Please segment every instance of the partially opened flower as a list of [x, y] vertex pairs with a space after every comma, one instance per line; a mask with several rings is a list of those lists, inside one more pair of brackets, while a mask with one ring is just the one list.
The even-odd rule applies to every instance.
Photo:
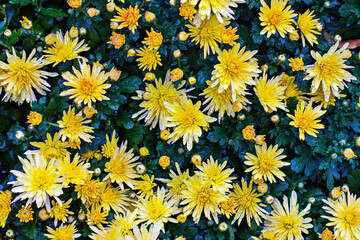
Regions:
[[309, 42], [312, 47], [314, 43], [318, 44], [316, 35], [320, 35], [321, 33], [317, 30], [317, 26], [319, 23], [319, 19], [314, 19], [314, 11], [311, 11], [311, 13], [309, 9], [305, 12], [306, 13], [300, 14], [299, 13], [298, 20], [296, 23], [297, 26], [300, 30], [302, 38], [302, 44], [304, 48], [305, 46], [305, 39]]

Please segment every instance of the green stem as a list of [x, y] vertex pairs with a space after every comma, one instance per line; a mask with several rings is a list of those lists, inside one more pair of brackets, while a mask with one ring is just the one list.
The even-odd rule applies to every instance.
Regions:
[[55, 123], [47, 122], [45, 122], [51, 126], [58, 127], [59, 127], [59, 125]]

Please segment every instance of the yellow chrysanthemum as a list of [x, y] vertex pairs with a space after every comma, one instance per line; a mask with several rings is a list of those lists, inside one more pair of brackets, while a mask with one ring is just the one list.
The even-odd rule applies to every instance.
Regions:
[[261, 73], [257, 61], [253, 56], [258, 52], [256, 51], [245, 51], [246, 47], [243, 47], [240, 51], [240, 44], [237, 44], [229, 50], [218, 51], [218, 59], [220, 63], [215, 65], [212, 72], [212, 76], [211, 80], [215, 82], [210, 86], [213, 87], [218, 86], [218, 91], [221, 92], [231, 87], [232, 96], [232, 100], [236, 102], [236, 94], [245, 95], [246, 85], [255, 85], [254, 77], [258, 77], [258, 73]]
[[210, 154], [210, 158], [206, 160], [208, 161], [206, 162], [202, 162], [202, 165], [197, 167], [200, 171], [195, 171], [195, 174], [200, 175], [202, 175], [204, 181], [206, 182], [210, 182], [212, 186], [215, 191], [219, 191], [223, 194], [227, 193], [233, 186], [231, 184], [232, 180], [236, 179], [235, 177], [231, 177], [229, 176], [233, 173], [234, 169], [225, 168], [227, 164], [227, 160], [222, 163], [218, 163], [218, 160], [214, 161], [213, 157]]
[[134, 189], [134, 184], [133, 186], [134, 179], [140, 177], [133, 168], [139, 163], [135, 162], [139, 157], [134, 157], [133, 150], [134, 149], [130, 149], [127, 153], [126, 151], [127, 145], [127, 141], [123, 142], [118, 150], [116, 150], [114, 156], [110, 160], [110, 161], [105, 164], [105, 171], [110, 173], [102, 180], [104, 181], [109, 178], [111, 182], [115, 182], [119, 185], [121, 189], [124, 189], [124, 183], [128, 185], [130, 188]]
[[123, 214], [115, 215], [115, 217], [110, 226], [119, 227], [121, 228], [121, 233], [120, 237], [125, 237], [125, 235], [131, 235], [132, 233], [132, 231], [131, 231], [134, 227], [136, 225], [140, 223], [140, 222], [137, 217], [138, 217], [137, 212], [138, 214], [138, 209], [135, 209], [135, 210], [131, 212], [128, 210]]
[[[320, 86], [316, 92], [309, 95], [313, 95], [312, 96], [310, 99], [310, 101], [315, 103], [319, 103], [322, 108], [325, 109], [330, 105], [336, 106], [335, 105], [336, 98], [332, 92], [330, 92], [330, 96], [327, 102], [325, 99], [325, 97], [324, 92], [322, 88], [322, 86]], [[341, 94], [341, 91], [339, 91], [339, 98], [347, 97], [345, 96], [347, 95]]]
[[142, 41], [143, 44], [148, 46], [151, 49], [158, 49], [162, 43], [163, 39], [161, 32], [159, 33], [153, 30], [153, 28], [152, 27], [150, 32], [146, 30], [147, 36], [148, 37], [143, 40], [145, 41]]
[[285, 93], [286, 87], [282, 86], [280, 81], [282, 77], [281, 75], [270, 79], [267, 79], [267, 74], [264, 72], [263, 76], [256, 80], [256, 84], [254, 90], [261, 104], [264, 108], [266, 112], [270, 113], [273, 111], [277, 111], [278, 108], [285, 110], [283, 111], [288, 111], [284, 102], [285, 97]]
[[11, 211], [11, 207], [10, 204], [11, 200], [9, 196], [2, 191], [0, 191], [0, 225], [2, 228], [4, 227], [8, 216]]
[[242, 177], [241, 182], [241, 188], [238, 184], [234, 184], [234, 192], [230, 194], [230, 197], [234, 199], [235, 203], [235, 214], [234, 218], [232, 222], [233, 223], [237, 221], [239, 226], [242, 221], [242, 219], [246, 216], [248, 226], [251, 226], [251, 219], [254, 219], [258, 226], [262, 221], [262, 217], [264, 220], [266, 217], [267, 211], [260, 207], [259, 204], [262, 201], [258, 198], [263, 194], [257, 193], [256, 194], [256, 190], [252, 188], [252, 181], [248, 184]]
[[70, 159], [70, 155], [68, 155], [64, 158], [59, 160], [58, 163], [58, 170], [60, 174], [64, 179], [64, 184], [67, 185], [70, 183], [75, 184], [83, 184], [89, 173], [91, 173], [92, 172], [87, 169], [90, 167], [90, 163], [86, 163], [83, 161], [79, 162], [80, 158], [80, 156], [77, 152], [72, 161]]
[[219, 203], [226, 200], [225, 196], [218, 191], [214, 190], [211, 186], [211, 182], [206, 182], [203, 180], [201, 175], [195, 175], [185, 180], [186, 190], [182, 191], [182, 197], [184, 200], [179, 204], [184, 205], [183, 212], [185, 216], [192, 214], [193, 219], [196, 225], [199, 221], [203, 211], [207, 219], [211, 220], [211, 215], [217, 224], [218, 222], [218, 214], [221, 212], [219, 207]]
[[136, 224], [133, 229], [133, 234], [125, 236], [125, 238], [121, 237], [117, 239], [120, 240], [158, 240], [158, 237], [160, 233], [161, 227], [161, 222], [157, 222], [157, 223], [151, 225], [148, 231], [146, 224], [143, 224], [139, 230], [139, 228]]
[[48, 234], [44, 234], [48, 239], [53, 240], [73, 240], [80, 237], [82, 235], [79, 233], [77, 233], [77, 230], [75, 226], [76, 221], [75, 220], [72, 224], [68, 225], [63, 225], [63, 224], [59, 227], [55, 229], [55, 230], [47, 226], [47, 228]]
[[308, 234], [308, 230], [314, 226], [310, 222], [313, 220], [310, 218], [304, 218], [304, 216], [310, 212], [311, 205], [309, 203], [303, 210], [299, 212], [299, 206], [297, 203], [297, 195], [295, 191], [292, 191], [290, 201], [288, 201], [288, 197], [284, 196], [283, 207], [279, 200], [275, 198], [272, 207], [273, 209], [269, 216], [266, 218], [265, 225], [265, 229], [270, 229], [274, 231], [279, 240], [299, 240], [304, 239], [302, 233]]
[[[218, 87], [211, 87], [211, 85], [215, 82], [211, 81], [207, 81], [206, 84], [207, 82], [208, 87], [203, 90], [203, 93], [199, 94], [205, 96], [205, 100], [202, 105], [208, 104], [204, 110], [203, 111], [207, 111], [207, 114], [210, 115], [214, 112], [218, 112], [218, 120], [219, 124], [220, 122], [223, 118], [225, 114], [225, 113], [229, 116], [233, 117], [235, 116], [235, 112], [233, 109], [232, 105], [234, 102], [232, 99], [232, 93], [231, 88], [227, 88], [226, 90], [222, 91], [219, 94]], [[250, 103], [246, 97], [238, 93], [236, 93], [236, 102], [240, 103], [243, 107], [246, 103]], [[245, 94], [247, 94], [246, 91]]]
[[140, 50], [136, 50], [136, 54], [139, 58], [135, 61], [137, 61], [140, 63], [138, 65], [140, 69], [144, 71], [145, 70], [151, 71], [156, 69], [157, 65], [162, 66], [161, 60], [161, 56], [158, 51], [157, 49], [152, 49], [149, 47], [142, 47], [144, 48], [140, 48]]
[[225, 215], [228, 219], [230, 218], [233, 213], [235, 213], [235, 199], [230, 197], [232, 193], [230, 193], [230, 194], [226, 196], [226, 200], [219, 203], [219, 206], [221, 210], [221, 214]]
[[189, 20], [190, 21], [194, 19], [194, 16], [197, 12], [194, 5], [191, 4], [190, 1], [186, 1], [186, 2], [181, 3], [181, 5], [179, 9], [179, 15], [183, 17], [185, 20]]
[[125, 35], [123, 34], [118, 34], [114, 32], [112, 32], [112, 36], [110, 36], [110, 41], [107, 42], [108, 44], [112, 44], [113, 45], [115, 49], [118, 49], [125, 44]]
[[294, 116], [289, 114], [286, 115], [293, 120], [289, 124], [297, 128], [299, 128], [299, 131], [300, 135], [299, 136], [300, 140], [305, 140], [305, 132], [314, 137], [318, 136], [315, 134], [319, 132], [315, 129], [323, 129], [325, 125], [318, 123], [322, 121], [320, 120], [315, 120], [319, 117], [326, 113], [326, 111], [325, 110], [321, 110], [321, 106], [318, 106], [315, 108], [312, 107], [312, 103], [310, 103], [305, 107], [305, 102], [301, 100], [299, 104], [298, 102], [297, 108], [295, 111]]
[[330, 226], [334, 226], [335, 239], [351, 239], [356, 240], [360, 239], [360, 198], [357, 198], [357, 196], [348, 192], [346, 194], [344, 193], [336, 200], [329, 198], [327, 200], [323, 199], [323, 202], [329, 206], [324, 206], [323, 209], [332, 216], [321, 216], [327, 219], [330, 221], [325, 225]]
[[339, 44], [338, 40], [329, 50], [328, 52], [321, 56], [319, 52], [311, 51], [311, 55], [316, 61], [314, 65], [309, 65], [304, 67], [306, 70], [307, 76], [305, 76], [304, 80], [309, 80], [313, 79], [311, 89], [311, 93], [315, 93], [320, 86], [322, 86], [324, 93], [326, 101], [329, 101], [331, 91], [334, 95], [334, 96], [339, 98], [339, 89], [343, 90], [346, 85], [344, 81], [356, 80], [356, 78], [345, 69], [354, 68], [345, 64], [347, 54], [345, 50], [348, 46], [348, 44], [344, 44], [344, 46], [337, 50]]
[[165, 101], [171, 104], [179, 102], [180, 96], [186, 92], [185, 90], [180, 90], [181, 87], [175, 88], [174, 84], [170, 81], [170, 71], [169, 71], [163, 83], [161, 79], [156, 79], [154, 84], [146, 83], [145, 91], [138, 90], [137, 92], [138, 96], [131, 98], [137, 100], [143, 100], [140, 105], [143, 109], [137, 113], [133, 114], [132, 119], [140, 116], [138, 120], [145, 119], [145, 124], [146, 126], [150, 125], [150, 129], [154, 129], [158, 123], [160, 130], [164, 130], [166, 127], [167, 119], [170, 115], [170, 111], [166, 107], [164, 103]]
[[[223, 23], [224, 19], [230, 18], [234, 19], [233, 15], [234, 11], [230, 8], [233, 7], [237, 7], [237, 3], [245, 3], [245, 0], [192, 0], [189, 2], [193, 5], [197, 5], [198, 3], [198, 16], [199, 20], [203, 21], [210, 18], [212, 13], [216, 16], [219, 21]], [[182, 3], [189, 0], [181, 0], [181, 4]]]
[[224, 25], [221, 30], [220, 37], [222, 43], [224, 43], [228, 44], [232, 46], [236, 44], [235, 42], [239, 37], [236, 33], [237, 31], [237, 27], [233, 28], [231, 26], [227, 28]]
[[243, 138], [246, 140], [255, 140], [256, 138], [255, 130], [253, 125], [249, 125], [245, 127], [242, 131]]
[[169, 135], [169, 139], [168, 143], [173, 143], [179, 139], [179, 138], [183, 138], [183, 144], [186, 145], [189, 152], [193, 146], [193, 141], [198, 142], [202, 134], [201, 127], [206, 131], [210, 123], [216, 121], [216, 119], [204, 114], [200, 110], [201, 102], [199, 101], [194, 105], [190, 99], [187, 99], [185, 96], [181, 98], [180, 103], [171, 104], [165, 101], [165, 107], [167, 107], [172, 116], [167, 117], [166, 127], [175, 127], [174, 131]]
[[204, 49], [204, 59], [210, 52], [210, 48], [213, 54], [214, 53], [219, 49], [218, 45], [221, 41], [220, 35], [222, 27], [223, 27], [229, 24], [229, 21], [224, 21], [226, 22], [222, 23], [217, 19], [215, 15], [213, 15], [208, 19], [203, 21], [200, 26], [197, 27], [193, 22], [189, 22], [192, 24], [187, 24], [186, 26], [189, 30], [189, 36], [193, 38], [192, 41], [199, 45], [200, 42], [200, 47]]
[[143, 180], [139, 180], [135, 182], [134, 183], [134, 189], [138, 190], [138, 192], [137, 192], [140, 196], [140, 197], [145, 199], [147, 200], [153, 196], [153, 188], [157, 186], [157, 184], [153, 182], [155, 177], [153, 174], [150, 178], [150, 176], [146, 174], [147, 175], [142, 175], [139, 177]]
[[93, 127], [90, 127], [85, 125], [83, 125], [91, 122], [91, 120], [85, 120], [83, 117], [81, 112], [75, 115], [75, 108], [73, 108], [69, 106], [68, 112], [63, 111], [63, 115], [62, 120], [57, 121], [58, 124], [61, 129], [59, 133], [61, 136], [62, 141], [65, 141], [67, 137], [70, 140], [80, 140], [80, 138], [86, 142], [91, 142], [91, 138], [95, 138], [87, 133], [93, 133]]
[[127, 190], [122, 190], [121, 191], [119, 187], [114, 187], [110, 184], [104, 183], [102, 183], [100, 190], [100, 205], [103, 210], [107, 212], [109, 212], [111, 208], [116, 214], [123, 213], [126, 211], [128, 204], [129, 199], [127, 196]]
[[177, 214], [182, 211], [175, 206], [176, 199], [170, 199], [166, 200], [166, 192], [165, 188], [158, 188], [156, 193], [150, 198], [146, 200], [140, 198], [140, 201], [136, 205], [139, 211], [138, 212], [139, 220], [147, 225], [152, 224], [157, 222], [161, 222], [162, 227], [164, 230], [164, 223], [170, 222], [177, 223], [177, 220], [171, 216]]
[[274, 231], [271, 229], [264, 229], [261, 236], [257, 237], [252, 236], [253, 240], [279, 240], [279, 239], [276, 235]]
[[59, 203], [52, 201], [52, 203], [53, 207], [51, 209], [49, 213], [50, 218], [54, 218], [54, 226], [56, 227], [58, 223], [59, 219], [62, 223], [66, 223], [67, 222], [67, 218], [70, 214], [71, 215], [75, 214], [67, 209], [70, 208], [70, 204], [72, 201], [71, 197], [67, 202], [61, 201], [62, 204], [60, 205]]
[[321, 33], [317, 30], [317, 26], [319, 23], [319, 19], [314, 19], [314, 14], [313, 16], [314, 11], [310, 11], [309, 8], [305, 13], [301, 14], [299, 14], [298, 19], [296, 23], [297, 26], [300, 30], [301, 35], [302, 39], [302, 44], [304, 48], [305, 46], [305, 37], [308, 42], [309, 42], [312, 47], [314, 43], [318, 44], [316, 35], [320, 35]]
[[33, 213], [32, 209], [30, 205], [27, 207], [24, 206], [26, 205], [22, 205], [22, 208], [19, 210], [17, 215], [15, 216], [18, 217], [20, 222], [24, 222], [26, 223], [32, 220], [33, 220]]
[[30, 102], [36, 101], [36, 97], [33, 88], [41, 95], [46, 95], [46, 91], [50, 91], [50, 85], [45, 79], [49, 77], [53, 77], [58, 76], [58, 74], [44, 71], [39, 69], [48, 64], [42, 57], [38, 59], [34, 56], [36, 52], [34, 48], [26, 60], [26, 52], [24, 50], [22, 53], [22, 57], [21, 58], [17, 56], [14, 47], [12, 56], [7, 50], [6, 52], [7, 60], [7, 64], [1, 61], [0, 62], [0, 69], [2, 69], [2, 73], [0, 76], [0, 82], [2, 86], [4, 86], [6, 92], [3, 98], [4, 101], [15, 101], [20, 105], [25, 101], [29, 103]]
[[56, 39], [55, 43], [46, 50], [44, 50], [45, 55], [45, 59], [49, 64], [54, 62], [53, 66], [55, 66], [61, 62], [64, 62], [72, 60], [77, 58], [80, 59], [85, 59], [84, 57], [77, 55], [80, 53], [86, 51], [90, 49], [87, 44], [83, 44], [85, 40], [79, 41], [78, 37], [72, 39], [69, 35], [69, 32], [67, 31], [64, 37], [61, 31], [57, 31], [56, 34]]
[[297, 71], [306, 70], [303, 68], [304, 62], [303, 64], [303, 59], [301, 58], [290, 58], [289, 61], [289, 66], [292, 67], [292, 71]]
[[81, 153], [80, 155], [82, 160], [84, 160], [88, 162], [89, 161], [93, 159], [93, 157], [94, 159], [96, 155], [100, 153], [100, 150], [95, 150], [93, 151], [88, 148], [86, 152], [85, 153]]
[[297, 85], [295, 82], [295, 77], [293, 76], [288, 76], [287, 74], [283, 73], [281, 78], [280, 81], [281, 86], [282, 86], [286, 87], [285, 92], [285, 100], [292, 97], [296, 97], [299, 100], [303, 100], [308, 99], [302, 95], [304, 95], [304, 93], [299, 90]]
[[83, 204], [84, 204], [88, 207], [100, 201], [100, 189], [102, 185], [102, 183], [97, 180], [91, 180], [92, 176], [92, 174], [88, 174], [88, 175], [83, 184], [79, 184], [75, 185], [75, 192], [77, 192], [77, 198], [80, 198]]
[[113, 130], [111, 141], [110, 140], [108, 135], [106, 135], [106, 142], [105, 144], [101, 146], [101, 152], [104, 157], [110, 158], [114, 157], [115, 152], [118, 148], [117, 144], [119, 139], [119, 137], [115, 138], [116, 134], [115, 130]]
[[56, 132], [52, 138], [50, 134], [48, 132], [46, 135], [47, 139], [43, 142], [30, 142], [31, 145], [37, 147], [40, 154], [41, 155], [48, 161], [49, 161], [54, 158], [59, 159], [57, 160], [61, 159], [70, 154], [66, 149], [70, 146], [67, 142], [63, 142], [60, 140], [60, 136], [58, 132]]
[[171, 169], [170, 168], [170, 173], [169, 175], [171, 179], [167, 179], [167, 186], [169, 190], [168, 196], [176, 200], [178, 204], [179, 202], [182, 198], [181, 192], [186, 189], [185, 181], [187, 181], [189, 177], [189, 169], [183, 172], [181, 172], [178, 162], [175, 163], [176, 171], [178, 172], [176, 172]]
[[42, 115], [39, 113], [32, 111], [32, 113], [31, 111], [27, 117], [28, 121], [28, 123], [32, 126], [39, 125], [42, 121]]
[[87, 211], [87, 215], [86, 213], [87, 219], [87, 223], [89, 226], [93, 225], [97, 225], [99, 228], [103, 225], [101, 224], [108, 224], [108, 222], [106, 220], [107, 217], [109, 213], [110, 212], [104, 211], [103, 212], [101, 207], [99, 207], [95, 208], [94, 205], [89, 209]]
[[61, 201], [58, 197], [63, 193], [62, 186], [62, 179], [59, 174], [57, 170], [57, 166], [55, 164], [56, 159], [53, 159], [48, 162], [45, 158], [37, 153], [33, 154], [26, 155], [28, 159], [19, 158], [23, 168], [24, 173], [16, 170], [11, 170], [11, 173], [17, 177], [16, 181], [8, 182], [13, 185], [12, 192], [21, 194], [15, 198], [14, 202], [21, 198], [21, 200], [28, 199], [26, 207], [30, 205], [32, 202], [36, 202], [37, 207], [40, 208], [45, 204], [47, 211], [50, 211], [50, 196], [54, 197], [59, 204], [61, 204]]
[[281, 155], [285, 149], [278, 149], [278, 145], [272, 146], [271, 144], [268, 149], [265, 142], [262, 146], [257, 145], [255, 146], [256, 152], [256, 156], [250, 153], [246, 153], [245, 160], [244, 164], [250, 166], [245, 172], [252, 172], [253, 178], [256, 180], [262, 180], [267, 181], [267, 180], [271, 183], [276, 182], [275, 176], [281, 180], [285, 181], [284, 177], [287, 176], [279, 169], [285, 166], [291, 165], [290, 163], [281, 161], [287, 156], [285, 155]]
[[261, 22], [260, 26], [265, 26], [265, 28], [259, 33], [262, 34], [268, 33], [267, 34], [268, 39], [272, 34], [275, 34], [277, 30], [281, 37], [285, 39], [285, 34], [286, 34], [295, 30], [291, 23], [295, 23], [294, 18], [298, 15], [293, 13], [295, 11], [290, 10], [291, 6], [286, 6], [288, 2], [287, 0], [271, 0], [271, 8], [266, 4], [265, 0], [260, 0], [262, 6], [260, 9], [259, 18]]
[[79, 62], [80, 66], [80, 71], [73, 67], [73, 72], [76, 74], [74, 75], [67, 71], [61, 75], [65, 80], [63, 84], [72, 88], [61, 92], [59, 96], [69, 96], [70, 99], [74, 99], [75, 103], [79, 105], [83, 103], [84, 104], [90, 107], [92, 103], [95, 103], [96, 101], [109, 100], [109, 98], [104, 95], [106, 93], [105, 89], [111, 88], [111, 84], [104, 83], [107, 79], [110, 73], [105, 73], [99, 65], [93, 64], [93, 68], [92, 66], [84, 62], [84, 63]]
[[118, 26], [118, 29], [121, 29], [125, 27], [128, 27], [130, 31], [134, 34], [135, 34], [135, 29], [137, 29], [138, 23], [138, 19], [142, 16], [139, 12], [138, 6], [133, 7], [130, 5], [128, 9], [124, 8], [120, 8], [116, 6], [115, 5], [115, 9], [118, 11], [118, 15], [115, 15], [114, 18], [111, 19], [111, 22], [118, 22], [122, 23]]

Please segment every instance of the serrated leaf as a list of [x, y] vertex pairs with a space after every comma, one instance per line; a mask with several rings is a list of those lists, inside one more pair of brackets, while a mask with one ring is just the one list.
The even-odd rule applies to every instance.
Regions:
[[44, 13], [42, 14], [54, 17], [65, 17], [68, 15], [65, 13], [61, 11], [63, 10], [56, 8], [48, 8], [46, 9], [41, 9], [41, 13]]
[[10, 46], [16, 43], [21, 35], [23, 30], [24, 29], [17, 29], [19, 30], [14, 30], [10, 38], [9, 44]]
[[25, 6], [31, 3], [33, 1], [29, 0], [10, 0], [9, 2], [12, 4], [19, 4], [23, 6]]
[[139, 86], [142, 82], [142, 80], [137, 76], [132, 76], [127, 78], [122, 81], [121, 80], [120, 87], [120, 91], [126, 93], [134, 93], [139, 87]]

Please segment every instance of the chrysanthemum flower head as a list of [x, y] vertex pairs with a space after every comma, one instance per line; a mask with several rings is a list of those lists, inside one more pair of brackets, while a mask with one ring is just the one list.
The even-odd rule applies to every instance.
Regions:
[[46, 91], [50, 91], [50, 85], [45, 79], [49, 77], [53, 77], [58, 76], [58, 74], [44, 71], [39, 69], [43, 67], [48, 63], [42, 57], [38, 59], [34, 56], [36, 52], [34, 48], [26, 60], [26, 52], [24, 50], [22, 53], [22, 57], [21, 58], [17, 56], [14, 48], [11, 50], [13, 51], [12, 56], [7, 50], [6, 54], [8, 63], [0, 62], [0, 69], [2, 69], [2, 73], [0, 76], [0, 82], [3, 87], [4, 85], [5, 92], [6, 92], [3, 98], [4, 101], [14, 101], [21, 105], [25, 101], [29, 103], [37, 100], [33, 89], [35, 89], [38, 93], [42, 95], [46, 95]]
[[102, 153], [104, 157], [111, 158], [114, 156], [115, 152], [118, 148], [117, 144], [119, 139], [119, 137], [115, 138], [116, 134], [115, 129], [112, 134], [111, 141], [108, 135], [106, 135], [106, 142], [105, 144], [101, 146], [101, 153]]
[[152, 197], [154, 193], [153, 192], [154, 187], [158, 186], [157, 185], [154, 181], [155, 176], [153, 175], [150, 176], [146, 174], [145, 175], [141, 175], [140, 177], [142, 180], [135, 181], [134, 184], [134, 189], [138, 190], [137, 194], [139, 194], [141, 198], [143, 198], [147, 200]]
[[139, 225], [135, 225], [133, 229], [133, 234], [129, 235], [126, 235], [125, 238], [121, 237], [117, 239], [120, 240], [157, 240], [160, 233], [160, 231], [162, 227], [162, 223], [160, 221], [153, 224], [152, 224], [148, 231], [146, 224], [142, 224], [140, 229], [138, 226]]
[[109, 212], [105, 211], [103, 211], [101, 207], [95, 207], [94, 205], [89, 209], [87, 211], [87, 215], [86, 213], [87, 219], [87, 223], [89, 226], [93, 225], [97, 225], [99, 228], [103, 225], [101, 224], [108, 224], [107, 220], [106, 222], [107, 215], [108, 217]]
[[140, 69], [145, 70], [150, 70], [148, 71], [155, 70], [157, 66], [157, 65], [162, 66], [161, 60], [161, 56], [157, 49], [151, 49], [151, 48], [146, 46], [144, 47], [139, 49], [141, 50], [136, 50], [136, 54], [138, 57], [137, 61], [140, 63], [138, 65]]
[[272, 207], [273, 209], [269, 216], [266, 218], [265, 225], [265, 229], [270, 229], [274, 231], [279, 240], [292, 239], [304, 239], [302, 233], [308, 234], [308, 230], [314, 226], [311, 224], [312, 218], [304, 218], [304, 216], [310, 212], [311, 204], [308, 204], [303, 210], [299, 212], [299, 206], [297, 202], [297, 195], [295, 191], [292, 191], [291, 196], [289, 201], [288, 197], [284, 196], [284, 201], [282, 206], [279, 200], [275, 198]]
[[296, 97], [299, 100], [303, 100], [308, 99], [302, 95], [304, 95], [305, 94], [298, 89], [298, 85], [295, 82], [295, 77], [291, 76], [286, 75], [288, 74], [282, 73], [282, 76], [280, 80], [281, 83], [280, 84], [286, 88], [285, 91], [285, 100], [292, 97]]
[[185, 180], [186, 182], [189, 177], [189, 169], [183, 172], [181, 172], [178, 162], [175, 163], [176, 171], [176, 172], [171, 169], [170, 168], [170, 173], [169, 175], [171, 179], [167, 179], [167, 187], [169, 190], [168, 197], [170, 197], [177, 200], [176, 206], [177, 204], [181, 200], [182, 196], [181, 197], [181, 192], [186, 189]]
[[71, 39], [69, 35], [69, 32], [67, 31], [64, 36], [61, 31], [57, 31], [56, 34], [56, 39], [55, 43], [46, 50], [44, 50], [45, 55], [45, 59], [49, 64], [54, 62], [53, 66], [55, 66], [61, 62], [64, 62], [72, 60], [76, 58], [80, 58], [85, 59], [85, 58], [77, 54], [86, 51], [90, 49], [87, 44], [83, 44], [85, 40], [79, 41], [78, 37]]
[[11, 200], [9, 196], [2, 191], [0, 191], [0, 225], [2, 228], [4, 227], [9, 214], [11, 212], [11, 208], [10, 204]]
[[135, 29], [137, 29], [138, 23], [138, 19], [142, 16], [139, 12], [138, 6], [132, 7], [130, 4], [129, 8], [120, 8], [116, 6], [115, 5], [115, 9], [118, 11], [118, 15], [115, 15], [114, 18], [111, 19], [112, 22], [118, 22], [122, 23], [118, 26], [118, 29], [121, 29], [125, 27], [128, 27], [130, 31], [134, 34], [135, 34]]
[[50, 218], [54, 218], [54, 226], [56, 227], [58, 223], [59, 219], [62, 223], [66, 223], [67, 222], [67, 218], [69, 215], [73, 215], [74, 213], [68, 210], [70, 209], [67, 208], [70, 208], [70, 203], [72, 202], [72, 198], [70, 198], [67, 202], [61, 201], [62, 204], [56, 203], [53, 201], [52, 200], [52, 205], [53, 205], [49, 213]]
[[20, 161], [22, 164], [24, 173], [16, 170], [11, 170], [11, 172], [17, 177], [16, 181], [8, 182], [13, 185], [12, 192], [21, 194], [16, 197], [13, 202], [17, 201], [19, 199], [23, 200], [27, 199], [26, 207], [30, 205], [32, 202], [36, 202], [37, 207], [39, 208], [45, 205], [47, 211], [50, 211], [50, 196], [54, 197], [61, 206], [61, 201], [58, 197], [63, 193], [62, 186], [63, 180], [57, 170], [57, 166], [55, 164], [56, 158], [48, 161], [42, 156], [38, 152], [33, 154], [28, 154], [26, 159], [19, 157]]
[[39, 113], [32, 111], [32, 113], [31, 111], [27, 117], [28, 121], [29, 124], [30, 122], [31, 126], [39, 125], [42, 121], [42, 115]]
[[22, 205], [21, 209], [19, 210], [17, 215], [16, 216], [19, 220], [20, 222], [24, 222], [26, 223], [32, 220], [33, 220], [33, 213], [32, 209], [30, 205], [27, 207], [24, 206], [26, 205]]
[[115, 49], [119, 49], [125, 42], [125, 35], [123, 34], [118, 34], [114, 32], [112, 32], [112, 36], [110, 36], [110, 41], [107, 42], [108, 44], [112, 44], [113, 45]]
[[50, 161], [52, 158], [61, 159], [70, 154], [67, 150], [69, 146], [68, 142], [63, 142], [60, 140], [60, 136], [58, 132], [56, 132], [52, 138], [51, 133], [47, 133], [46, 136], [47, 139], [43, 142], [30, 142], [31, 145], [36, 147], [40, 149], [38, 150], [40, 154], [40, 155], [44, 156], [47, 161]]
[[80, 198], [83, 204], [88, 207], [99, 202], [100, 200], [100, 189], [102, 185], [102, 183], [97, 180], [91, 180], [92, 176], [92, 174], [88, 174], [83, 184], [76, 184], [75, 188], [75, 192], [77, 192], [77, 198]]
[[[330, 96], [328, 100], [325, 100], [325, 95], [322, 86], [320, 86], [315, 92], [310, 94], [312, 96], [310, 99], [311, 102], [318, 103], [324, 109], [325, 109], [330, 105], [331, 105], [335, 106], [336, 98], [332, 92], [330, 92]], [[341, 91], [339, 91], [339, 98], [347, 97], [346, 96], [345, 94], [341, 94]]]
[[183, 96], [180, 101], [180, 103], [171, 104], [165, 101], [165, 106], [171, 114], [167, 119], [166, 127], [174, 127], [174, 131], [169, 135], [169, 143], [173, 143], [179, 139], [179, 138], [183, 138], [183, 144], [186, 145], [189, 152], [193, 146], [193, 141], [198, 142], [199, 138], [202, 134], [201, 127], [205, 130], [207, 129], [210, 123], [216, 121], [216, 118], [211, 117], [202, 113], [200, 110], [201, 102], [199, 101], [194, 105], [191, 100], [186, 98], [186, 96]]
[[339, 44], [338, 40], [329, 50], [328, 52], [321, 56], [319, 52], [311, 51], [311, 55], [316, 61], [314, 65], [309, 65], [304, 67], [308, 75], [303, 80], [309, 80], [313, 79], [311, 89], [311, 93], [315, 93], [320, 86], [323, 88], [324, 93], [326, 101], [329, 101], [331, 91], [335, 97], [339, 98], [339, 89], [343, 90], [346, 85], [344, 81], [350, 82], [352, 80], [357, 80], [354, 76], [345, 69], [354, 68], [345, 64], [347, 54], [345, 50], [348, 46], [348, 44], [344, 44], [344, 46], [337, 50]]
[[79, 233], [77, 233], [77, 230], [75, 226], [76, 222], [75, 220], [73, 223], [69, 225], [65, 225], [61, 224], [61, 226], [55, 229], [55, 230], [47, 226], [47, 228], [48, 234], [44, 234], [48, 239], [59, 240], [73, 240], [80, 237], [82, 235]]
[[99, 204], [104, 211], [109, 212], [111, 208], [116, 214], [123, 213], [124, 213], [129, 205], [129, 200], [127, 192], [127, 190], [121, 190], [120, 187], [113, 187], [111, 183], [102, 182], [100, 189], [100, 200]]
[[298, 19], [296, 23], [297, 26], [300, 30], [301, 35], [302, 39], [302, 44], [304, 48], [305, 46], [305, 39], [309, 42], [312, 47], [314, 43], [318, 44], [316, 35], [320, 35], [321, 33], [317, 30], [317, 26], [319, 23], [319, 19], [314, 19], [314, 14], [313, 16], [314, 11], [310, 11], [309, 8], [305, 13], [301, 14], [299, 14]]
[[125, 237], [125, 235], [130, 235], [132, 234], [132, 230], [134, 227], [134, 226], [139, 224], [140, 222], [140, 220], [138, 220], [138, 210], [137, 208], [133, 211], [126, 210], [126, 213], [121, 213], [115, 216], [114, 220], [111, 222], [111, 226], [118, 227], [122, 228], [121, 229], [121, 233], [120, 237]]
[[154, 30], [152, 27], [150, 32], [146, 30], [147, 36], [142, 43], [146, 45], [151, 49], [158, 49], [162, 43], [163, 39], [161, 32], [159, 33], [155, 31]]
[[260, 9], [259, 18], [261, 22], [260, 26], [265, 26], [265, 28], [259, 33], [262, 34], [268, 33], [267, 34], [268, 39], [272, 34], [279, 32], [280, 36], [285, 39], [285, 33], [291, 32], [295, 30], [291, 24], [295, 22], [294, 18], [298, 15], [293, 13], [295, 11], [290, 10], [291, 6], [286, 6], [288, 1], [286, 0], [271, 0], [271, 6], [270, 8], [264, 0], [260, 0], [262, 6]]
[[80, 161], [80, 156], [77, 152], [72, 161], [71, 162], [70, 155], [68, 155], [62, 159], [59, 159], [58, 164], [58, 168], [59, 172], [64, 179], [64, 184], [66, 185], [70, 183], [73, 184], [83, 184], [85, 180], [88, 177], [86, 176], [92, 172], [87, 169], [90, 167], [90, 163], [85, 163], [84, 161]]
[[197, 12], [194, 5], [191, 4], [190, 1], [186, 1], [186, 2], [181, 3], [181, 5], [179, 9], [179, 15], [183, 17], [185, 20], [189, 20], [190, 21], [194, 19], [194, 16]]

